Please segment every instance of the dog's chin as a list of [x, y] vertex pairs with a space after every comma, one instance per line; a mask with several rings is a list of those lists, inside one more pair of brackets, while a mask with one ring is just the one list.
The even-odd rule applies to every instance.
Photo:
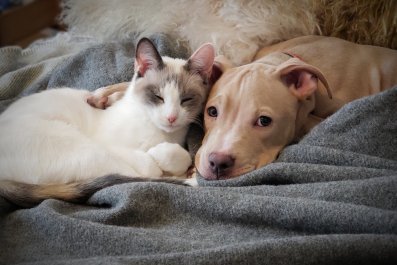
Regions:
[[226, 171], [223, 173], [219, 174], [215, 174], [209, 169], [203, 170], [199, 170], [199, 174], [206, 180], [225, 180], [235, 178], [250, 172], [256, 169], [257, 168], [253, 165], [247, 165], [242, 167], [231, 170]]
[[198, 173], [206, 180], [208, 181], [219, 180], [225, 180], [229, 178], [228, 175], [218, 175], [214, 174], [211, 172], [205, 172], [201, 173], [202, 172]]

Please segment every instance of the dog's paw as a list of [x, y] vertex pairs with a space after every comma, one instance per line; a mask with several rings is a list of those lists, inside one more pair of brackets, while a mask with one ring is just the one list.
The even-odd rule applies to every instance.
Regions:
[[166, 175], [181, 176], [185, 174], [192, 163], [190, 155], [187, 151], [178, 144], [175, 144], [166, 142], [157, 145], [148, 150], [148, 154], [151, 155], [158, 165], [163, 171]]
[[189, 186], [195, 187], [199, 186], [198, 183], [197, 178], [195, 177], [191, 177], [193, 178], [188, 178], [188, 179], [184, 181], [184, 185], [185, 184]]
[[102, 88], [97, 89], [89, 94], [87, 98], [87, 103], [91, 105], [92, 107], [100, 109], [105, 109], [109, 106], [110, 102], [108, 101], [108, 97], [106, 93], [106, 87], [102, 87]]

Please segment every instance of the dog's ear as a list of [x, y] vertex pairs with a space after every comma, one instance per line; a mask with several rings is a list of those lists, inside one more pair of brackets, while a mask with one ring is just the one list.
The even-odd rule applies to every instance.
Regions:
[[223, 73], [223, 72], [219, 64], [215, 61], [212, 67], [212, 70], [211, 75], [209, 81], [211, 86], [218, 80]]
[[204, 44], [197, 49], [191, 56], [187, 61], [185, 68], [187, 71], [200, 74], [204, 81], [205, 80], [209, 80], [211, 77], [215, 56], [215, 50], [212, 44], [208, 43]]
[[153, 43], [147, 38], [142, 38], [138, 43], [137, 45], [135, 57], [135, 63], [134, 67], [136, 72], [137, 72], [140, 77], [145, 75], [146, 71], [150, 69], [161, 69], [164, 65], [163, 61], [159, 53]]
[[228, 60], [225, 56], [221, 55], [220, 55], [215, 58], [212, 68], [212, 70], [210, 78], [210, 84], [213, 85], [220, 77], [226, 69], [234, 67], [230, 60]]
[[215, 59], [215, 63], [221, 72], [223, 72], [230, 68], [236, 67], [235, 66], [228, 58], [223, 55], [218, 55]]
[[318, 79], [323, 83], [327, 91], [329, 98], [332, 98], [328, 83], [324, 76], [319, 69], [300, 60], [295, 58], [293, 58], [278, 66], [277, 69], [280, 75], [281, 79], [295, 96], [299, 99], [302, 100], [314, 93], [318, 86]]

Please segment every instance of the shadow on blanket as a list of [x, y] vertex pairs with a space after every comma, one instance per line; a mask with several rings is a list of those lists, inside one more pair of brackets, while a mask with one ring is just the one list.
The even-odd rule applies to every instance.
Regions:
[[[397, 260], [397, 167], [397, 87], [383, 93], [352, 102], [318, 126], [299, 143], [286, 148], [275, 163], [235, 179], [222, 181], [200, 182], [204, 187], [192, 188], [156, 183], [134, 183], [114, 186], [96, 192], [83, 206], [55, 200], [47, 200], [32, 209], [16, 209], [0, 198], [0, 264], [26, 263], [31, 264], [205, 264], [395, 264]], [[0, 96], [4, 108], [15, 96], [46, 88], [48, 84], [57, 84], [66, 77], [65, 84], [83, 87], [96, 78], [95, 87], [128, 80], [132, 62], [132, 44], [103, 44], [81, 41], [78, 51], [39, 58], [34, 62], [23, 65], [21, 61], [29, 59], [26, 51], [0, 50], [19, 64], [4, 66], [0, 61]], [[4, 86], [13, 74], [22, 80], [33, 79], [22, 86]], [[45, 75], [34, 70], [38, 65]], [[53, 45], [46, 51], [56, 50]], [[5, 91], [13, 96], [4, 97]]]

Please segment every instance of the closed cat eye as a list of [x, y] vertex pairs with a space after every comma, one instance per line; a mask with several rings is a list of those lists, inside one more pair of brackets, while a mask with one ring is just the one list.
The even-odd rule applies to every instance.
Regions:
[[164, 100], [161, 96], [155, 95], [157, 99], [158, 99], [163, 102], [164, 102]]
[[181, 100], [181, 104], [185, 103], [192, 100], [194, 98], [188, 97], [190, 98], [184, 98]]

